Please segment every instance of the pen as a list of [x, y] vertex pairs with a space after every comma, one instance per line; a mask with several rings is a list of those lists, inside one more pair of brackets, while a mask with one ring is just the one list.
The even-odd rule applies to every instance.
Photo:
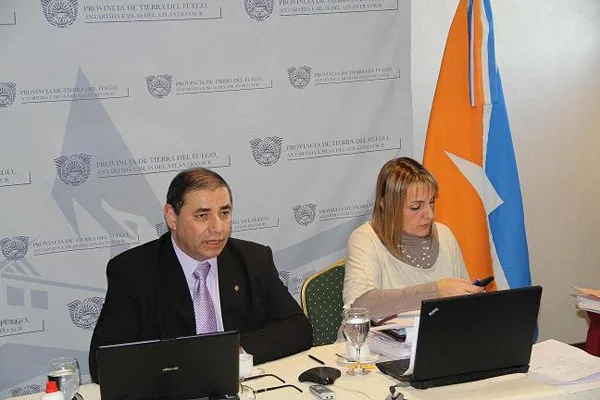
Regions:
[[485, 287], [489, 284], [494, 280], [494, 276], [490, 276], [483, 279], [478, 279], [480, 278], [475, 279], [472, 284], [476, 286]]
[[308, 354], [308, 357], [320, 364], [322, 365], [326, 365], [324, 364], [326, 363], [312, 355]]

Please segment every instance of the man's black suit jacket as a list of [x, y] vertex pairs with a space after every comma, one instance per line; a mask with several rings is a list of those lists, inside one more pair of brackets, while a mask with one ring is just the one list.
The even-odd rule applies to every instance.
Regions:
[[[173, 248], [169, 232], [158, 239], [124, 252], [110, 260], [107, 267], [108, 288], [104, 304], [92, 337], [89, 356], [90, 370], [93, 380], [97, 383], [96, 349], [103, 345], [195, 335], [195, 319], [192, 300], [184, 274]], [[308, 349], [312, 344], [312, 328], [299, 306], [279, 279], [270, 248], [251, 242], [230, 238], [218, 258], [219, 286], [224, 330], [240, 330], [240, 344], [248, 353], [253, 354], [256, 364], [276, 359]]]

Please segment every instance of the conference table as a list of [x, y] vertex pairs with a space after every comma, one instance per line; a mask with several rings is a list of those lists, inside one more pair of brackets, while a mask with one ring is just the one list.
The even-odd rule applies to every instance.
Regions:
[[[290, 387], [255, 394], [257, 400], [286, 399], [318, 399], [309, 390], [310, 383], [298, 382], [298, 375], [308, 369], [321, 365], [308, 356], [309, 354], [323, 361], [325, 365], [339, 368], [343, 374], [330, 387], [336, 394], [336, 399], [345, 400], [361, 399], [365, 400], [385, 400], [389, 393], [389, 387], [398, 382], [375, 369], [365, 376], [351, 376], [346, 374], [347, 366], [340, 364], [335, 353], [343, 352], [342, 344], [337, 344], [315, 347], [308, 351], [254, 367], [257, 373], [261, 371], [275, 375], [303, 390], [302, 394]], [[512, 374], [489, 379], [422, 390], [406, 387], [396, 388], [409, 400], [426, 400], [441, 399], [445, 400], [484, 399], [539, 399], [550, 400], [561, 399], [584, 400], [600, 399], [600, 388], [572, 393], [563, 386], [548, 385], [533, 379], [527, 374]], [[256, 390], [282, 384], [275, 378], [267, 376], [243, 383]], [[79, 392], [85, 400], [100, 400], [99, 386], [95, 384], [87, 384], [80, 387]], [[40, 393], [11, 398], [10, 400], [39, 400]]]

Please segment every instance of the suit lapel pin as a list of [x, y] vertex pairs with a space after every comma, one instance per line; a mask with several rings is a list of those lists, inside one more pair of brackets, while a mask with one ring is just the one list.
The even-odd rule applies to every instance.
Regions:
[[238, 284], [235, 284], [234, 287], [234, 291], [237, 292], [241, 289], [240, 288]]

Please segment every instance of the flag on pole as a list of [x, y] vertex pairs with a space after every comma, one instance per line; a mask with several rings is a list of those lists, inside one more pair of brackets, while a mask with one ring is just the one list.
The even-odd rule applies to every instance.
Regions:
[[519, 179], [501, 81], [495, 58], [493, 20], [490, 0], [461, 0], [449, 31], [432, 107], [425, 145], [424, 164], [437, 178], [440, 188], [436, 208], [436, 220], [448, 225], [458, 240], [470, 276], [473, 280], [494, 274], [498, 288], [529, 286], [531, 282], [527, 244]]

